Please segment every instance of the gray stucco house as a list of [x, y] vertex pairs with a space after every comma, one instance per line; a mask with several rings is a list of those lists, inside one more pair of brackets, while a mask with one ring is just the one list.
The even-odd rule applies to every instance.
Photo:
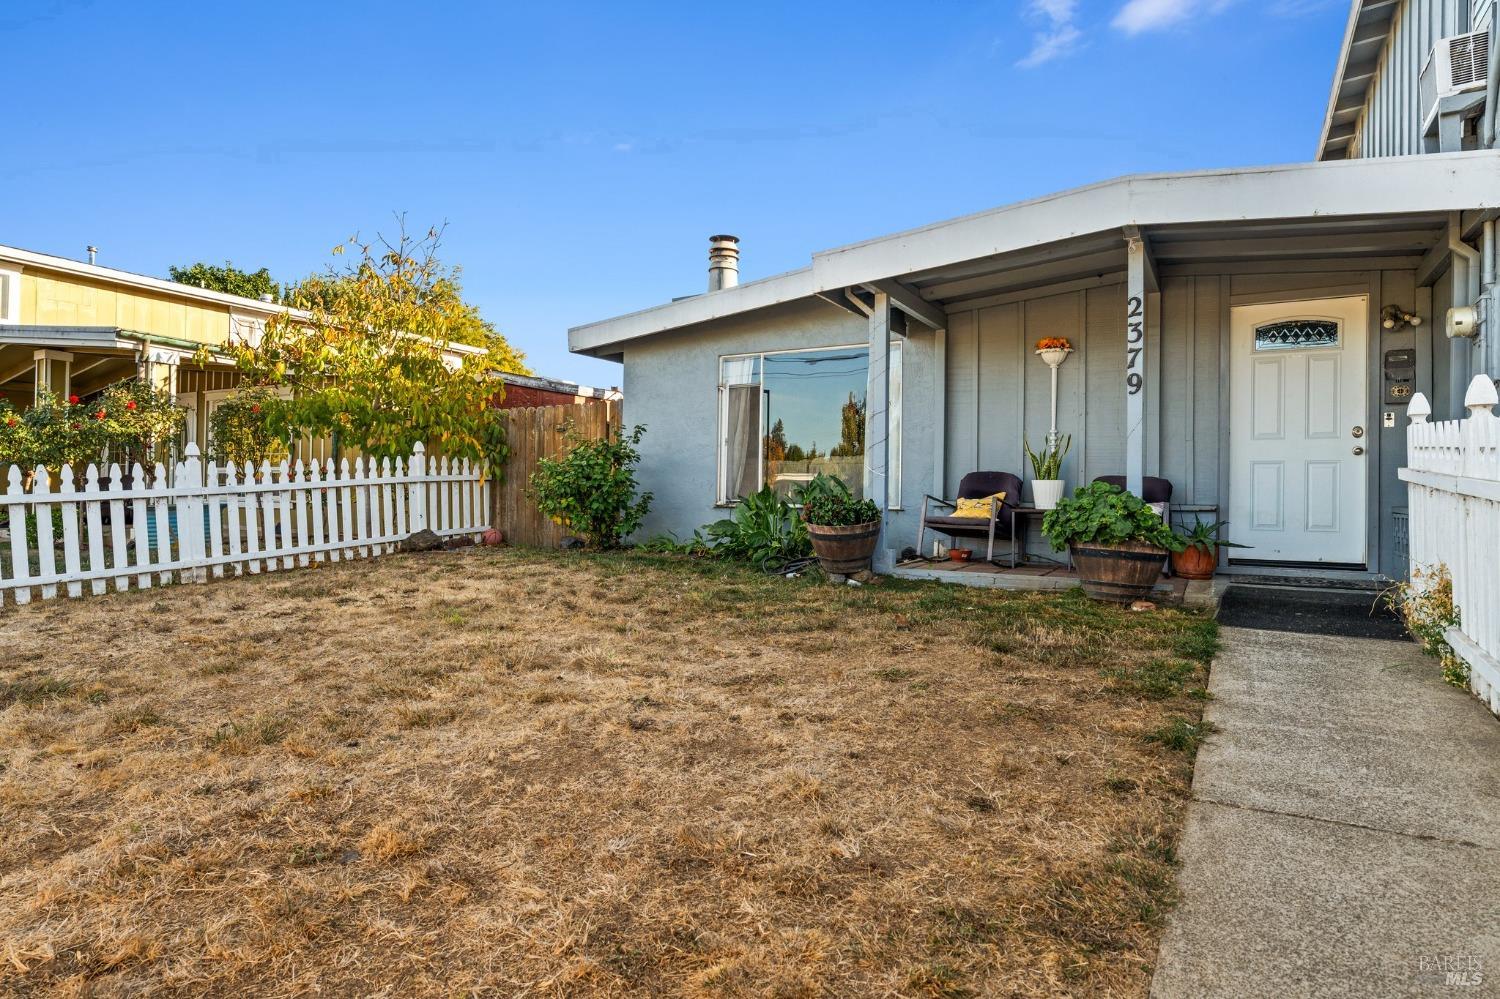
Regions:
[[657, 501], [643, 534], [690, 532], [763, 483], [786, 490], [819, 469], [837, 471], [887, 509], [880, 566], [915, 541], [923, 495], [953, 496], [960, 476], [979, 469], [1026, 473], [1022, 440], [1038, 444], [1050, 429], [1050, 372], [1033, 350], [1042, 337], [1066, 337], [1074, 351], [1059, 369], [1058, 426], [1075, 441], [1062, 469], [1069, 488], [1114, 473], [1139, 492], [1143, 475], [1170, 480], [1174, 503], [1213, 509], [1228, 522], [1237, 565], [1401, 576], [1405, 488], [1395, 474], [1405, 457], [1405, 401], [1420, 390], [1441, 416], [1456, 415], [1473, 373], [1499, 374], [1494, 221], [1500, 209], [1500, 154], [1494, 140], [1496, 58], [1475, 58], [1478, 34], [1488, 39], [1494, 3], [1457, 0], [1355, 0], [1315, 163], [1126, 177], [813, 254], [809, 267], [738, 285], [738, 244], [731, 236], [712, 239], [708, 293], [571, 329], [570, 350], [623, 363], [624, 420], [649, 426], [640, 477]]

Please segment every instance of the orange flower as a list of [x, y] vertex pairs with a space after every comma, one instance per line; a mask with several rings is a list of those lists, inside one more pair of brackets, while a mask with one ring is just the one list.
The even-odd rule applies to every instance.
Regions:
[[1064, 337], [1046, 337], [1038, 341], [1036, 345], [1036, 350], [1047, 350], [1054, 349], [1071, 350], [1071, 343]]

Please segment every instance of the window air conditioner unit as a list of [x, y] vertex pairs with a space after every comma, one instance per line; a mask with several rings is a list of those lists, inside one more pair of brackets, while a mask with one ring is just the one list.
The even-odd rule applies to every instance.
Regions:
[[1424, 126], [1424, 132], [1437, 115], [1442, 99], [1474, 91], [1481, 91], [1485, 89], [1489, 55], [1490, 31], [1483, 30], [1441, 39], [1436, 43], [1421, 73], [1419, 84]]

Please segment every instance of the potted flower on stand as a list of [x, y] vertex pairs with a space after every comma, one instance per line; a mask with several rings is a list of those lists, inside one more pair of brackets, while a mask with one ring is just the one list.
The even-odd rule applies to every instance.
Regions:
[[871, 568], [872, 557], [879, 540], [881, 517], [877, 505], [869, 499], [856, 500], [842, 479], [820, 473], [797, 490], [795, 498], [802, 507], [801, 516], [814, 552], [825, 572], [838, 575], [847, 575]]
[[1182, 547], [1171, 554], [1172, 571], [1177, 576], [1190, 580], [1207, 580], [1214, 576], [1218, 561], [1218, 552], [1220, 548], [1248, 546], [1219, 539], [1219, 531], [1228, 524], [1226, 520], [1206, 525], [1201, 519], [1196, 521], [1192, 530], [1178, 532], [1178, 540]]
[[1073, 497], [1064, 499], [1043, 518], [1042, 530], [1055, 550], [1069, 549], [1085, 592], [1097, 599], [1127, 604], [1148, 595], [1158, 579], [1169, 555], [1183, 544], [1152, 507], [1131, 493], [1109, 483], [1095, 482], [1076, 490]]
[[1061, 464], [1071, 445], [1071, 434], [1060, 438], [1054, 434], [1049, 434], [1049, 440], [1040, 453], [1030, 449], [1028, 440], [1023, 436], [1023, 446], [1033, 470], [1032, 488], [1034, 505], [1038, 510], [1053, 510], [1064, 495], [1065, 483], [1061, 476]]

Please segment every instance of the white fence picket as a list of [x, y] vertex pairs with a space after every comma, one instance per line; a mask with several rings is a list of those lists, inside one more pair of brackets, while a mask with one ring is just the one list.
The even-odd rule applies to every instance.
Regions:
[[1428, 422], [1431, 406], [1419, 392], [1408, 405], [1407, 465], [1399, 474], [1408, 485], [1409, 529], [1408, 546], [1413, 580], [1441, 565], [1448, 568], [1460, 624], [1447, 632], [1448, 642], [1469, 667], [1471, 690], [1496, 713], [1500, 715], [1500, 417], [1493, 412], [1500, 399], [1494, 383], [1483, 374], [1474, 377], [1465, 396], [1468, 419]]
[[110, 465], [106, 479], [98, 467], [25, 470], [13, 465], [4, 472], [0, 506], [9, 516], [9, 545], [0, 545], [0, 605], [56, 598], [60, 587], [69, 597], [156, 586], [177, 580], [188, 582], [388, 553], [408, 534], [426, 528], [442, 537], [477, 536], [487, 528], [489, 489], [471, 460], [429, 459], [420, 444], [408, 459], [355, 458], [354, 462], [297, 464], [203, 463], [196, 446], [189, 444], [183, 460], [169, 469], [158, 463], [149, 476], [138, 462], [126, 476], [118, 464]]

